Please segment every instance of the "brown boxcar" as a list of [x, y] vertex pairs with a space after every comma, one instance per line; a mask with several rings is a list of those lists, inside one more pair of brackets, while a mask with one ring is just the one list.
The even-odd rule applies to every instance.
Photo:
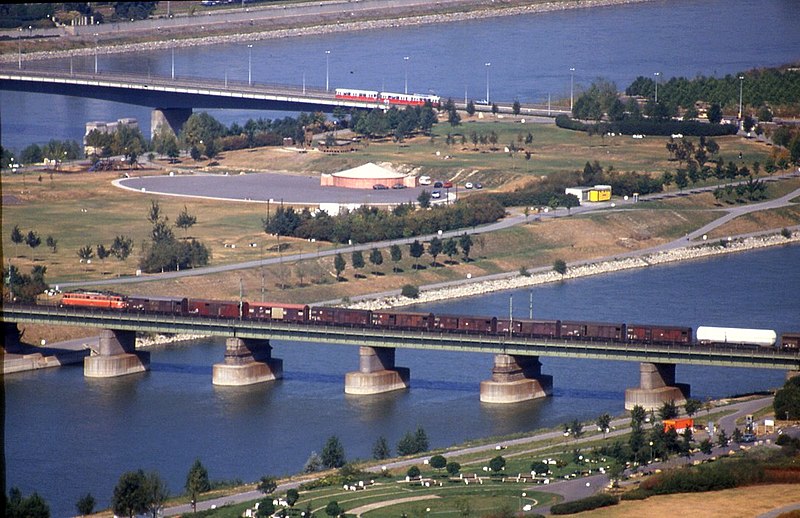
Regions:
[[319, 307], [311, 307], [309, 313], [309, 321], [313, 322], [342, 325], [359, 326], [368, 326], [371, 322], [371, 311], [365, 310], [341, 308]]
[[414, 313], [382, 311], [373, 311], [371, 321], [373, 326], [393, 329], [428, 330], [432, 329], [434, 321], [434, 315], [431, 313]]
[[239, 302], [202, 299], [189, 299], [189, 312], [204, 316], [231, 318], [240, 318], [241, 316], [249, 314], [249, 305], [246, 301], [241, 303], [241, 309]]
[[626, 338], [625, 328], [625, 324], [569, 321], [561, 321], [561, 338], [585, 340], [612, 341], [622, 341]]
[[791, 350], [796, 350], [800, 349], [800, 333], [782, 333], [780, 341], [780, 345], [782, 349]]
[[497, 319], [497, 328], [496, 330], [498, 334], [509, 334], [509, 329], [513, 324], [512, 335], [538, 338], [558, 338], [560, 330], [560, 320], [540, 320], [514, 319], [513, 322], [509, 319]]
[[459, 316], [439, 315], [435, 315], [434, 323], [433, 327], [436, 329], [446, 331], [457, 331], [459, 328]]
[[692, 341], [692, 329], [688, 327], [651, 325], [627, 324], [627, 340], [634, 343], [673, 344], [678, 344], [689, 345]]
[[434, 328], [447, 331], [453, 331], [469, 333], [495, 333], [497, 319], [494, 317], [481, 317], [459, 316], [436, 315], [434, 321]]
[[188, 311], [188, 298], [172, 297], [146, 296], [134, 296], [128, 297], [128, 308], [133, 311], [150, 312], [177, 314], [186, 314]]
[[249, 302], [248, 318], [260, 320], [270, 320], [294, 322], [306, 322], [309, 317], [309, 306], [301, 304], [261, 302]]

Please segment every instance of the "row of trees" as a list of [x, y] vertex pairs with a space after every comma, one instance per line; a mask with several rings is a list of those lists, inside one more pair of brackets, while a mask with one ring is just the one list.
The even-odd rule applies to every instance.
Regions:
[[[347, 462], [343, 445], [337, 436], [330, 436], [322, 448], [322, 455], [312, 452], [304, 467], [304, 473], [311, 473], [326, 469], [335, 469], [342, 468]], [[401, 456], [412, 455], [428, 451], [429, 447], [429, 441], [425, 430], [420, 426], [413, 432], [409, 431], [400, 439], [397, 445], [397, 453]], [[379, 436], [372, 450], [373, 458], [377, 460], [383, 460], [391, 457], [391, 450], [385, 437]]]
[[400, 141], [418, 132], [428, 136], [438, 117], [429, 102], [425, 106], [406, 107], [401, 110], [394, 106], [388, 110], [375, 109], [368, 112], [353, 110], [350, 115], [350, 127], [356, 132], [369, 138], [392, 136], [395, 140]]
[[[46, 159], [51, 161], [60, 162], [66, 160], [75, 160], [81, 158], [83, 154], [81, 147], [75, 140], [63, 140], [51, 139], [49, 142], [41, 146], [37, 144], [30, 144], [21, 151], [19, 158], [20, 163], [25, 164], [35, 164], [44, 162]], [[3, 167], [7, 167], [6, 163]]]
[[[24, 243], [34, 251], [42, 244], [42, 240], [39, 234], [34, 230], [30, 230], [26, 233], [21, 231], [18, 225], [15, 225], [12, 229], [10, 236], [12, 243], [16, 246]], [[45, 239], [46, 246], [50, 248], [53, 254], [57, 251], [57, 239], [50, 235], [48, 235]], [[35, 255], [33, 259], [35, 262]]]
[[49, 287], [45, 280], [45, 276], [47, 267], [42, 265], [36, 265], [32, 267], [30, 275], [21, 273], [15, 265], [10, 264], [6, 267], [3, 267], [3, 280], [7, 289], [3, 290], [3, 299], [9, 301], [13, 301], [25, 303], [31, 303], [35, 302], [37, 296], [47, 290]]
[[363, 206], [351, 211], [332, 217], [322, 210], [314, 213], [307, 209], [299, 212], [292, 208], [279, 207], [274, 215], [262, 221], [266, 233], [294, 237], [342, 243], [362, 243], [428, 234], [494, 222], [506, 215], [504, 208], [491, 196], [473, 196], [450, 205], [432, 207], [431, 210], [416, 210], [412, 204], [402, 204], [389, 211], [382, 210], [375, 207]]

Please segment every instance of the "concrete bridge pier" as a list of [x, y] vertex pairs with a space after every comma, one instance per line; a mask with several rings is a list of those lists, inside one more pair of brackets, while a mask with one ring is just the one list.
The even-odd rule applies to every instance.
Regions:
[[7, 353], [17, 353], [21, 352], [21, 344], [20, 340], [21, 334], [16, 323], [10, 322], [3, 322], [3, 333], [4, 337], [2, 349]]
[[410, 373], [409, 368], [395, 367], [395, 348], [383, 347], [373, 347], [361, 346], [359, 353], [359, 371], [347, 373], [345, 379], [345, 394], [363, 395], [376, 394], [398, 390], [405, 389], [409, 386]]
[[181, 129], [193, 112], [191, 108], [156, 108], [151, 113], [151, 139], [158, 134], [161, 127], [165, 125], [172, 129], [175, 135], [179, 135]]
[[625, 389], [625, 410], [631, 410], [637, 405], [642, 407], [646, 410], [658, 410], [664, 403], [672, 401], [677, 405], [683, 405], [690, 396], [690, 386], [686, 384], [675, 383], [675, 364], [641, 362], [640, 367], [640, 387]]
[[480, 382], [480, 401], [488, 403], [515, 403], [545, 397], [551, 395], [553, 378], [549, 375], [542, 375], [541, 370], [541, 363], [537, 356], [522, 356], [499, 354], [495, 356], [492, 379]]
[[123, 331], [106, 329], [101, 331], [99, 342], [96, 350], [92, 350], [92, 354], [84, 359], [84, 376], [92, 378], [104, 378], [121, 376], [146, 371], [150, 369], [150, 352], [135, 351], [135, 343], [136, 333], [132, 331]]
[[225, 362], [213, 365], [212, 384], [222, 386], [241, 386], [276, 380], [283, 378], [283, 360], [270, 357], [272, 348], [268, 340], [246, 339], [231, 337], [226, 340]]

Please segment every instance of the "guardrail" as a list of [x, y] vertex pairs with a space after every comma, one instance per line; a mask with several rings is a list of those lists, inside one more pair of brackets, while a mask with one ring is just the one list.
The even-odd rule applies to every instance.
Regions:
[[295, 323], [180, 315], [69, 308], [53, 306], [30, 306], [6, 304], [0, 313], [0, 319], [6, 322], [79, 326], [141, 332], [202, 334], [216, 336], [368, 346], [530, 356], [540, 356], [731, 367], [743, 367], [788, 370], [800, 370], [800, 353], [769, 348], [743, 349], [728, 347], [635, 344], [592, 341], [542, 339], [503, 335], [451, 333], [439, 331], [420, 331], [323, 325], [312, 323]]

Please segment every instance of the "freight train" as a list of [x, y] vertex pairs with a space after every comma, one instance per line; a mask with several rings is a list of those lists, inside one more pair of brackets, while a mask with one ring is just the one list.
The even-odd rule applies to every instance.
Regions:
[[723, 328], [700, 326], [697, 330], [697, 341], [693, 341], [692, 327], [557, 320], [517, 319], [480, 316], [451, 315], [420, 312], [403, 312], [391, 310], [366, 310], [284, 303], [237, 301], [132, 295], [128, 296], [103, 292], [77, 291], [63, 294], [61, 306], [146, 313], [157, 313], [264, 321], [271, 321], [399, 330], [514, 336], [545, 339], [667, 345], [700, 345], [742, 347], [776, 347], [787, 350], [800, 350], [800, 333], [785, 333], [779, 339], [773, 330]]

